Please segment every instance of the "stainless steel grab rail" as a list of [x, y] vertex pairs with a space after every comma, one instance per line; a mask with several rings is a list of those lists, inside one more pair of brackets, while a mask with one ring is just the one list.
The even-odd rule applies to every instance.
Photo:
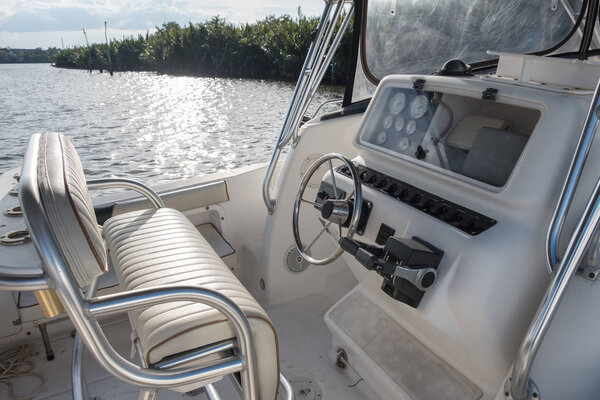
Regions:
[[559, 240], [569, 209], [571, 205], [593, 142], [598, 123], [598, 114], [600, 110], [600, 79], [594, 93], [586, 118], [585, 123], [580, 135], [575, 153], [571, 161], [565, 182], [548, 230], [546, 245], [548, 263], [554, 274], [543, 299], [517, 353], [513, 366], [510, 384], [510, 394], [513, 399], [525, 400], [530, 398], [535, 386], [530, 380], [530, 372], [538, 350], [561, 301], [570, 280], [577, 270], [585, 254], [600, 219], [600, 179], [598, 180], [584, 212], [577, 225], [562, 260], [559, 260], [558, 251]]
[[559, 200], [551, 221], [547, 236], [546, 246], [548, 263], [553, 271], [559, 262], [558, 250], [560, 235], [584, 168], [595, 134], [598, 122], [598, 115], [600, 104], [600, 79], [594, 93], [586, 118], [584, 126], [581, 132], [575, 153], [569, 168], [567, 177], [563, 186]]
[[322, 108], [329, 104], [343, 103], [343, 98], [333, 98], [335, 99], [330, 99], [325, 101], [319, 105], [311, 117], [311, 119], [314, 119], [318, 114], [321, 110]]
[[519, 349], [512, 371], [510, 394], [513, 398], [519, 400], [529, 399], [530, 389], [530, 372], [535, 356], [561, 301], [570, 280], [576, 271], [585, 254], [587, 248], [600, 221], [600, 179], [598, 179], [592, 195], [570, 241], [564, 256], [555, 272], [542, 301]]
[[156, 208], [160, 208], [165, 207], [164, 202], [156, 192], [146, 185], [134, 180], [123, 178], [102, 178], [100, 179], [87, 180], [87, 185], [89, 190], [115, 188], [123, 188], [133, 190], [145, 196], [152, 204]]
[[[298, 138], [297, 134], [300, 123], [325, 73], [354, 14], [354, 3], [348, 0], [326, 0], [324, 9], [317, 27], [317, 33], [314, 40], [311, 44], [297, 83], [287, 112], [263, 181], [262, 193], [264, 202], [270, 214], [275, 210], [276, 199], [271, 195], [271, 186], [278, 160], [282, 150], [293, 137], [295, 142]], [[347, 13], [343, 15], [344, 5], [350, 3]], [[335, 29], [341, 19], [336, 36], [332, 39]]]

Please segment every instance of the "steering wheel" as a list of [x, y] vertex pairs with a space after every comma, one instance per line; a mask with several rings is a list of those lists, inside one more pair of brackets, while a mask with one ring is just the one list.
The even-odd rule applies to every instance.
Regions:
[[[342, 225], [347, 227], [346, 237], [351, 238], [356, 231], [360, 218], [362, 199], [362, 193], [361, 182], [355, 166], [348, 158], [336, 153], [330, 153], [319, 158], [309, 168], [303, 178], [296, 197], [293, 213], [293, 231], [296, 246], [302, 257], [311, 264], [322, 265], [330, 263], [336, 259], [342, 254], [343, 250], [339, 245], [335, 251], [325, 258], [314, 258], [308, 254], [311, 247], [315, 244], [325, 231], [333, 235], [329, 228], [335, 223], [338, 227], [338, 242], [342, 235]], [[334, 196], [320, 203], [302, 198], [307, 187], [315, 172], [327, 161], [332, 182]], [[304, 203], [320, 211], [319, 221], [324, 226], [317, 234], [305, 247], [300, 236], [299, 220], [301, 205]], [[353, 191], [343, 199], [343, 193], [337, 186], [332, 160], [339, 160], [349, 169], [353, 183]]]

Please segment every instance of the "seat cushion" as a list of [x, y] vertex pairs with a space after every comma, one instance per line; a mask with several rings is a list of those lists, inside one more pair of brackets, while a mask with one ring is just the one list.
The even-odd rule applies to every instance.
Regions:
[[59, 133], [46, 132], [40, 136], [38, 160], [38, 184], [41, 200], [52, 231], [56, 238], [57, 243], [71, 270], [79, 286], [83, 287], [88, 286], [92, 279], [106, 272], [107, 268], [106, 252], [87, 187], [85, 176], [79, 157], [74, 147], [66, 137]]
[[[137, 289], [168, 285], [196, 285], [219, 292], [235, 302], [247, 316], [253, 335], [256, 356], [260, 399], [275, 400], [279, 379], [278, 348], [276, 332], [267, 314], [229, 269], [188, 219], [178, 211], [166, 208], [136, 211], [112, 217], [104, 223], [104, 233], [108, 249], [121, 286], [125, 290]], [[154, 306], [146, 309], [132, 312], [132, 319], [141, 343], [142, 355], [149, 364], [155, 363], [167, 356], [190, 350], [234, 337], [232, 326], [220, 312], [204, 304], [185, 302], [173, 302]]]

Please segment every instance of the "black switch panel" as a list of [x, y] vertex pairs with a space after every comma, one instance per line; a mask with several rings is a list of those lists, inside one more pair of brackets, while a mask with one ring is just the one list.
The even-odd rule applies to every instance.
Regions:
[[[479, 234], [495, 225], [497, 221], [493, 219], [474, 211], [427, 192], [423, 190], [388, 176], [372, 169], [359, 165], [357, 167], [358, 173], [363, 185], [368, 186], [407, 205], [427, 214], [468, 234], [474, 236]], [[342, 174], [351, 177], [349, 169], [345, 165], [337, 168], [337, 171]]]

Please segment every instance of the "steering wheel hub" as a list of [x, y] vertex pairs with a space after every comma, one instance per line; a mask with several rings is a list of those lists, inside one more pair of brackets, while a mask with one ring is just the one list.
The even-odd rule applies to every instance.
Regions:
[[321, 217], [336, 224], [343, 226], [347, 221], [350, 215], [350, 208], [348, 203], [344, 200], [326, 200], [322, 203], [321, 210]]

